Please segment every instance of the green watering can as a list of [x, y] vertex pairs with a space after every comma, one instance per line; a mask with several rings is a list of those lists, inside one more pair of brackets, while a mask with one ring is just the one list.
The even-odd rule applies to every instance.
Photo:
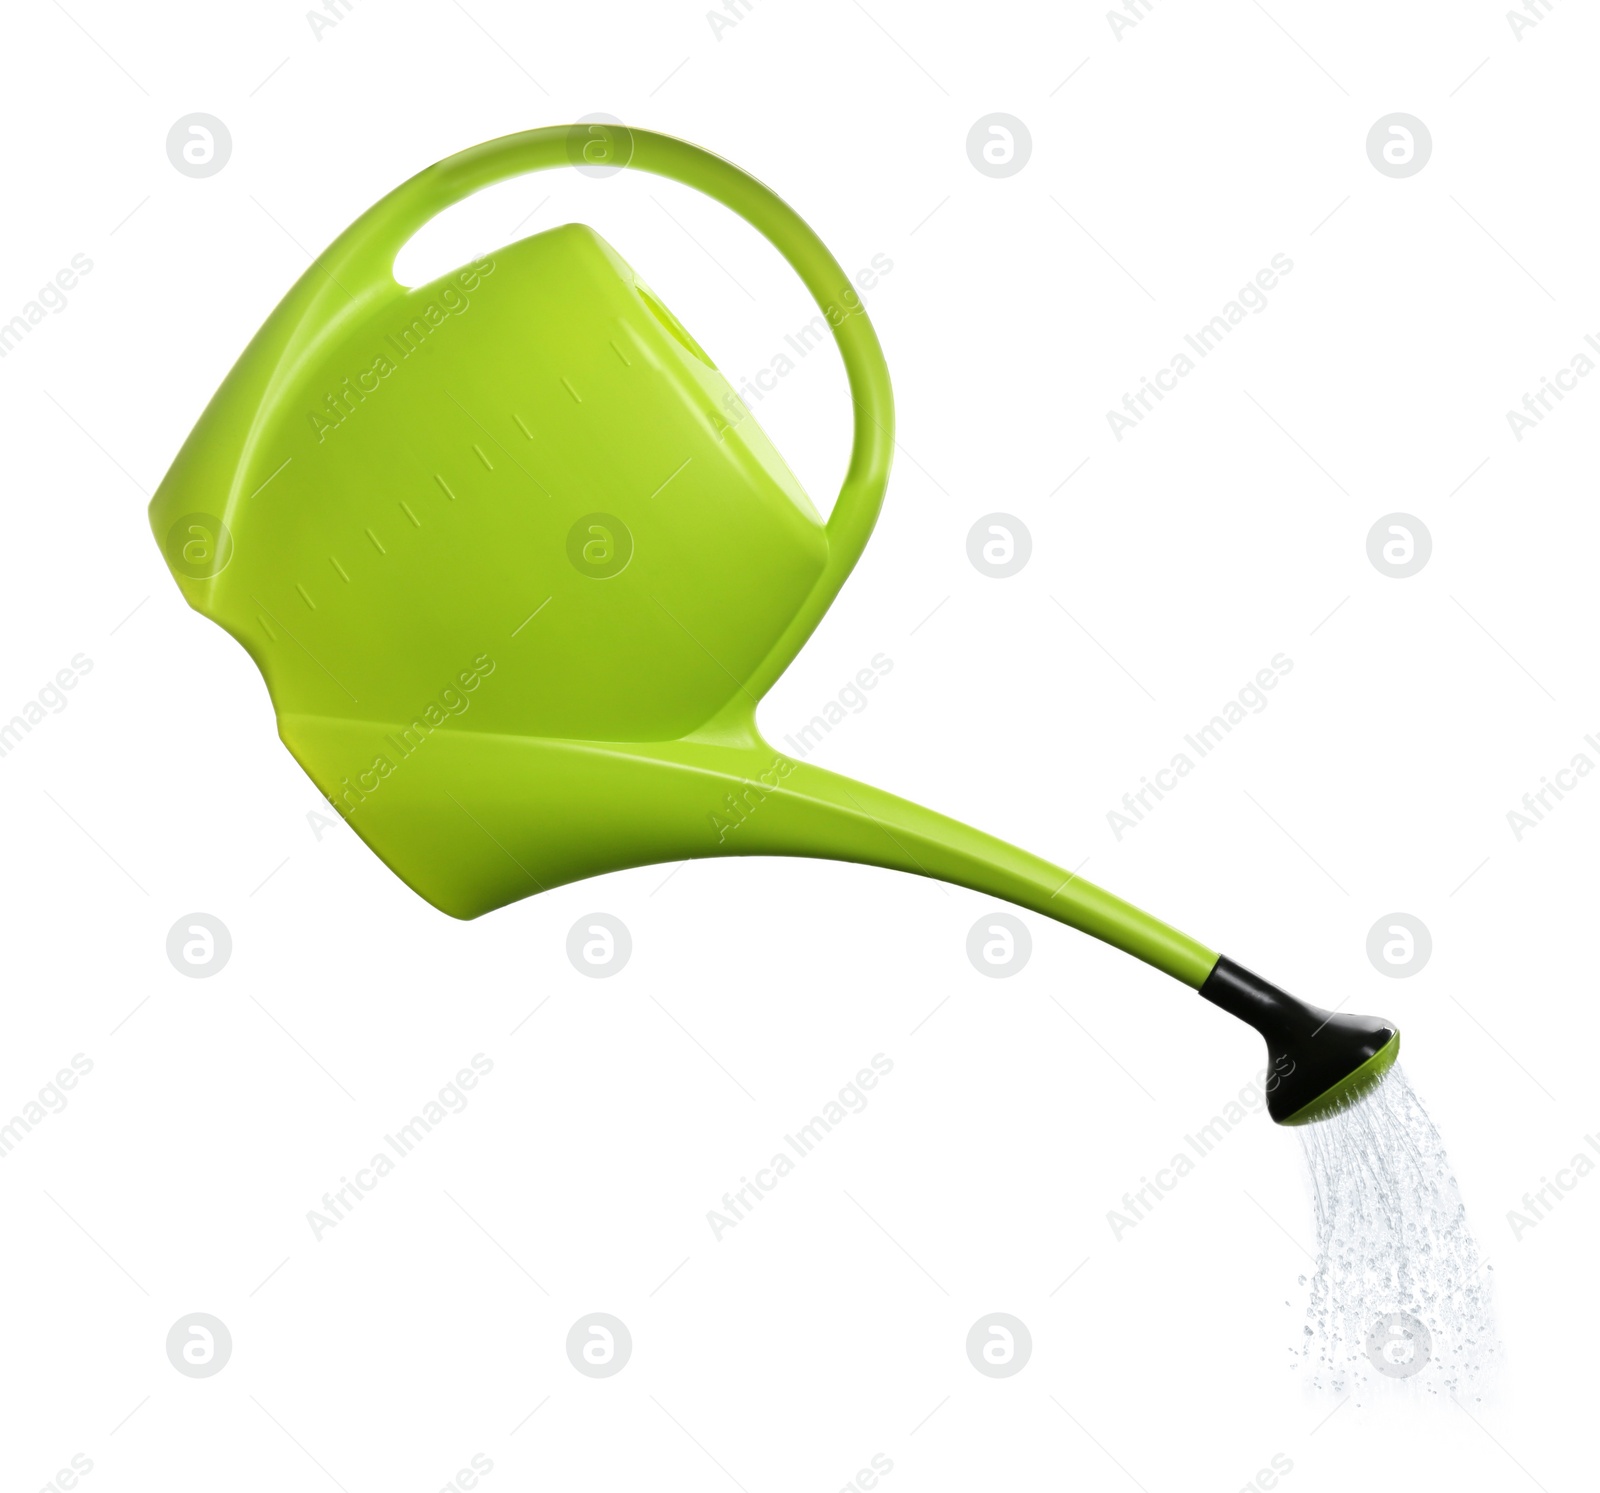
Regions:
[[[838, 858], [946, 880], [1066, 923], [1141, 958], [1257, 1027], [1269, 1043], [1269, 1112], [1282, 1123], [1311, 1120], [1353, 1099], [1392, 1066], [1400, 1042], [1393, 1024], [1311, 1008], [1126, 902], [1044, 860], [915, 804], [776, 752], [757, 732], [754, 709], [809, 637], [862, 553], [885, 497], [894, 443], [893, 393], [880, 344], [851, 281], [811, 229], [769, 189], [723, 159], [673, 137], [619, 126], [532, 129], [469, 149], [424, 170], [367, 210], [315, 261], [268, 318], [202, 414], [149, 506], [153, 533], [187, 601], [238, 639], [266, 678], [284, 744], [343, 818], [398, 877], [439, 910], [468, 919], [565, 882], [623, 868], [725, 854]], [[821, 308], [848, 372], [855, 431], [847, 477], [826, 522], [705, 351], [599, 234], [575, 223], [525, 238], [419, 288], [403, 288], [392, 275], [396, 253], [429, 219], [478, 190], [519, 174], [565, 165], [635, 168], [691, 185], [743, 216], [781, 252]]]

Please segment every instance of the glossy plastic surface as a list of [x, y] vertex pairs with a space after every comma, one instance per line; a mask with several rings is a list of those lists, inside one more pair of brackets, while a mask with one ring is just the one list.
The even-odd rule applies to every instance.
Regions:
[[[366, 212], [313, 264], [263, 326], [204, 412], [151, 504], [152, 530], [189, 602], [239, 639], [266, 677], [285, 745], [366, 843], [415, 890], [445, 912], [469, 918], [559, 883], [629, 866], [723, 854], [786, 854], [852, 860], [945, 879], [1017, 903], [1091, 933], [1198, 987], [1217, 960], [1210, 950], [1061, 868], [908, 802], [781, 755], [759, 738], [753, 710], [814, 629], [861, 553], [881, 507], [893, 449], [893, 400], [880, 344], [848, 276], [792, 208], [730, 163], [666, 135], [576, 125], [531, 131], [473, 148], [423, 171]], [[565, 164], [628, 165], [693, 185], [745, 217], [784, 254], [822, 310], [845, 362], [856, 424], [848, 473], [827, 523], [694, 339], [597, 233], [575, 224], [517, 242], [427, 285], [405, 290], [391, 274], [396, 252], [431, 217], [472, 192], [512, 175]]]

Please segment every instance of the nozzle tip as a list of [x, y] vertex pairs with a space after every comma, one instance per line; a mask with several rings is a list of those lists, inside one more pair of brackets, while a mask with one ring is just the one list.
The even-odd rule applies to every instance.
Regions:
[[1298, 1110], [1284, 1118], [1273, 1117], [1282, 1125], [1295, 1126], [1319, 1121], [1357, 1102], [1377, 1087], [1395, 1063], [1400, 1049], [1400, 1033], [1395, 1029], [1388, 1041], [1375, 1053], [1346, 1076], [1336, 1082]]
[[1394, 1024], [1380, 1018], [1329, 1012], [1296, 999], [1223, 955], [1199, 990], [1201, 995], [1256, 1028], [1266, 1040], [1271, 1067], [1268, 1088], [1268, 1111], [1278, 1124], [1297, 1125], [1319, 1120], [1354, 1101], [1374, 1087], [1393, 1065], [1399, 1050], [1399, 1033]]

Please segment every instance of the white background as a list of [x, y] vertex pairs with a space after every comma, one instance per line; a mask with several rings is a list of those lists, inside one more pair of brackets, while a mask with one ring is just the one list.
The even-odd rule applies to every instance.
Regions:
[[[505, 1487], [839, 1489], [882, 1453], [888, 1487], [1242, 1488], [1279, 1453], [1304, 1493], [1373, 1481], [1488, 1489], [1591, 1487], [1596, 1180], [1517, 1241], [1505, 1215], [1600, 1129], [1591, 923], [1600, 785], [1591, 777], [1518, 842], [1505, 815], [1600, 730], [1592, 667], [1596, 378], [1518, 443], [1505, 415], [1596, 334], [1594, 15], [1565, 0], [1518, 39], [1499, 4], [1158, 3], [1120, 38], [1097, 8], [753, 3], [719, 38], [698, 3], [569, 6], [361, 0], [319, 39], [296, 3], [185, 7], [31, 0], [6, 7], [0, 321], [82, 252], [94, 269], [0, 364], [7, 535], [0, 718], [10, 718], [80, 652], [94, 667], [0, 765], [7, 931], [0, 1111], [13, 1115], [78, 1052], [94, 1071], [2, 1161], [0, 1475], [35, 1490], [81, 1453], [90, 1489], [441, 1489], [479, 1453]], [[703, 143], [775, 186], [854, 272], [882, 253], [894, 264], [868, 302], [895, 377], [902, 447], [876, 539], [815, 638], [760, 711], [780, 743], [881, 651], [895, 668], [813, 759], [982, 825], [1099, 881], [1309, 998], [1395, 1018], [1494, 1268], [1505, 1366], [1483, 1397], [1385, 1380], [1353, 1402], [1309, 1390], [1291, 1355], [1303, 1327], [1312, 1213], [1297, 1139], [1253, 1116], [1120, 1243], [1105, 1217], [1260, 1069], [1256, 1037], [1153, 970], [1034, 917], [1031, 962], [1010, 981], [984, 979], [964, 952], [983, 899], [917, 879], [837, 864], [734, 861], [635, 870], [458, 924], [421, 903], [345, 829], [312, 830], [319, 797], [277, 741], [264, 685], [239, 648], [183, 605], [148, 531], [144, 506], [208, 396], [309, 256], [403, 177], [479, 140], [600, 111]], [[468, 203], [417, 247], [427, 272], [570, 218], [606, 233], [732, 376], [762, 369], [813, 312], [773, 251], [725, 211], [657, 179], [543, 173]], [[833, 352], [804, 361], [755, 411], [823, 506], [844, 470], [849, 406]], [[1262, 711], [1120, 842], [1106, 813], [1280, 651], [1295, 665]], [[716, 1241], [705, 1215], [877, 1052], [894, 1072], [745, 1222]], [[306, 1213], [479, 1051], [494, 1072], [347, 1220], [315, 1240]], [[1295, 266], [1257, 313], [1121, 443], [1105, 415], [1280, 252]], [[569, 1325], [596, 1310], [629, 1324], [634, 1357], [613, 1379], [579, 1376], [563, 1351]], [[984, 1378], [965, 1359], [967, 1328], [994, 1310], [1028, 1323], [1034, 1354], [1016, 1377]], [[613, 980], [584, 979], [565, 956], [568, 928], [598, 910], [628, 924], [633, 959]], [[229, 1325], [233, 1358], [215, 1378], [181, 1377], [163, 1352], [169, 1326], [199, 1310]], [[185, 979], [165, 956], [168, 928], [198, 909], [232, 930], [232, 959], [213, 979]], [[996, 582], [968, 563], [967, 530], [995, 510], [1021, 518], [1035, 547], [1021, 575]], [[1367, 930], [1395, 910], [1425, 922], [1435, 951], [1414, 978], [1386, 979], [1366, 957]], [[1395, 110], [1426, 121], [1434, 152], [1419, 175], [1392, 180], [1367, 160], [1367, 130]], [[221, 173], [195, 181], [167, 161], [168, 128], [196, 110], [224, 120], [234, 145]], [[1411, 580], [1380, 575], [1365, 553], [1373, 522], [1398, 510], [1425, 522], [1434, 554]], [[993, 111], [1025, 122], [1033, 154], [1006, 180], [973, 169], [966, 133]]]

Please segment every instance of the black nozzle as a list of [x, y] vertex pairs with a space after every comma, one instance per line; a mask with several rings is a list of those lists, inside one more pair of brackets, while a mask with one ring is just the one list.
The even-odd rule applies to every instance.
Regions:
[[1268, 1112], [1278, 1124], [1301, 1124], [1323, 1117], [1375, 1086], [1392, 1065], [1399, 1051], [1399, 1032], [1393, 1024], [1380, 1018], [1330, 1013], [1291, 996], [1222, 955], [1198, 993], [1255, 1028], [1266, 1041], [1270, 1064], [1267, 1085]]

